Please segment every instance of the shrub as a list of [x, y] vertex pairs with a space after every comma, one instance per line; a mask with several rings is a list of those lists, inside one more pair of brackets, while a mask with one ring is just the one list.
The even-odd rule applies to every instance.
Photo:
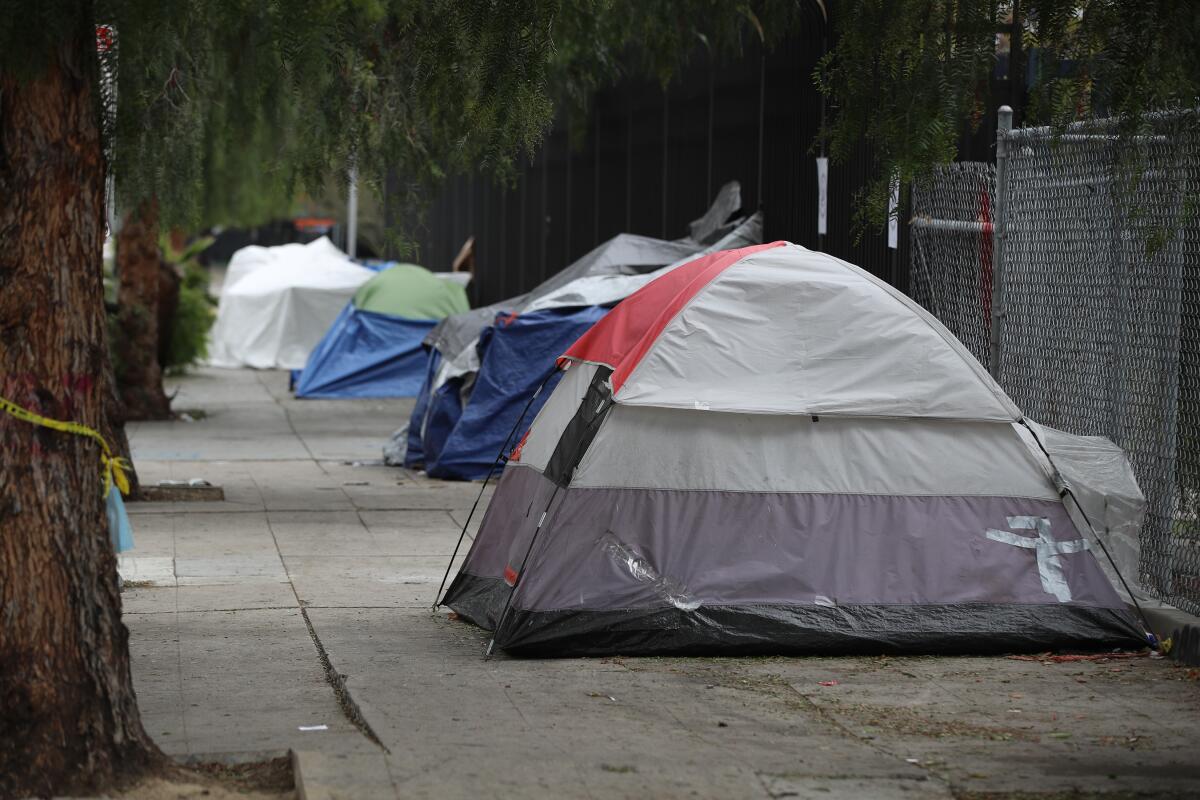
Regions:
[[207, 344], [208, 332], [215, 319], [214, 301], [208, 293], [209, 279], [207, 272], [192, 260], [183, 262], [183, 273], [179, 288], [178, 302], [172, 319], [169, 346], [162, 368], [167, 374], [176, 375], [207, 357]]

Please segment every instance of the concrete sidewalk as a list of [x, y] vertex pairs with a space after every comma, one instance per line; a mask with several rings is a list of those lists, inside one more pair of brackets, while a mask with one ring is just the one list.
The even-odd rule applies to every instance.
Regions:
[[409, 402], [292, 401], [283, 373], [210, 370], [179, 380], [175, 409], [203, 409], [209, 416], [197, 422], [146, 423], [130, 427], [134, 454], [143, 481], [202, 477], [225, 486], [225, 502], [133, 504], [136, 548], [123, 570], [137, 584], [124, 593], [138, 693], [148, 730], [169, 753], [189, 757], [233, 756], [292, 748], [301, 752], [302, 779], [309, 797], [972, 797], [1079, 791], [1071, 796], [1193, 797], [1200, 793], [1200, 675], [1167, 661], [1143, 657], [1102, 662], [1058, 663], [1000, 658], [510, 659], [481, 660], [486, 634], [428, 610], [478, 485], [436, 482], [402, 470], [344, 463], [377, 460], [386, 435], [406, 419]]

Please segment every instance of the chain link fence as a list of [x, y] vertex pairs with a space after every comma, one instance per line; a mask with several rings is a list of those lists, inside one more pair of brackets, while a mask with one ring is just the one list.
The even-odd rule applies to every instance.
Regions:
[[[912, 294], [988, 365], [993, 289], [1002, 303], [1003, 319], [998, 325], [999, 383], [1030, 418], [1076, 434], [1107, 436], [1127, 450], [1149, 504], [1142, 534], [1139, 582], [1147, 592], [1190, 613], [1200, 614], [1200, 130], [1194, 114], [1158, 116], [1136, 134], [1119, 135], [1114, 121], [1098, 121], [1056, 133], [1046, 129], [1021, 129], [1005, 133], [1007, 156], [1001, 163], [1003, 194], [996, 197], [996, 167], [967, 162], [944, 167], [913, 190]], [[995, 282], [992, 263], [997, 202], [1003, 204], [1004, 243], [999, 265], [1003, 280]]]

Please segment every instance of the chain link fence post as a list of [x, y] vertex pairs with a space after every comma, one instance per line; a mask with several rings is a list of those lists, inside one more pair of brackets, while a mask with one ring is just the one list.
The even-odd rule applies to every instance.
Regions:
[[999, 382], [1001, 375], [1003, 327], [1005, 319], [1004, 247], [1006, 235], [1006, 213], [1008, 137], [1012, 129], [1013, 109], [1005, 104], [999, 108], [996, 144], [995, 190], [993, 199], [992, 264], [992, 278], [989, 362], [989, 370], [993, 378]]

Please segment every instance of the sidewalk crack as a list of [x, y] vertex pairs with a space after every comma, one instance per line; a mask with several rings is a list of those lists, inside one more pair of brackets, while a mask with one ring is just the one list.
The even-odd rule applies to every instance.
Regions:
[[339, 706], [347, 720], [357, 728], [359, 732], [385, 752], [390, 755], [390, 750], [384, 745], [363, 714], [345, 682], [345, 677], [335, 669], [321, 640], [317, 633], [305, 608], [301, 604], [300, 611], [318, 654], [327, 681], [333, 690]]
[[[391, 751], [384, 745], [363, 714], [345, 682], [345, 677], [334, 668], [327, 651], [312, 622], [304, 603], [300, 598], [286, 561], [279, 547], [277, 537], [268, 513], [266, 517], [267, 527], [296, 602], [316, 651], [324, 673], [325, 679], [333, 691], [339, 707], [345, 717], [361, 734], [389, 755]], [[251, 479], [261, 495], [257, 482], [251, 474]]]

